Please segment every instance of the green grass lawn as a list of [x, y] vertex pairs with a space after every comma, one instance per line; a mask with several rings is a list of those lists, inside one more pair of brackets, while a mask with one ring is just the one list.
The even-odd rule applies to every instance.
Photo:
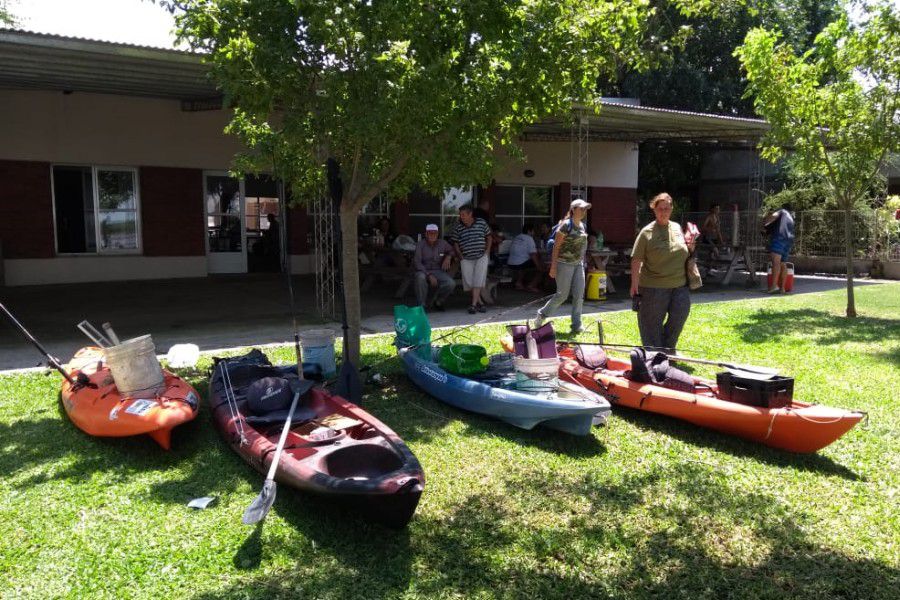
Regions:
[[[900, 581], [900, 417], [896, 402], [900, 388], [900, 284], [857, 287], [858, 320], [844, 319], [845, 294], [836, 292], [695, 306], [680, 343], [691, 354], [781, 367], [796, 378], [796, 398], [869, 412], [871, 420], [816, 455], [791, 455], [651, 414], [617, 410], [607, 426], [582, 439], [540, 429], [529, 432], [450, 408], [416, 391], [393, 359], [380, 365], [386, 387], [369, 391], [365, 407], [396, 430], [419, 457], [428, 481], [418, 512], [406, 530], [398, 533], [369, 525], [319, 499], [281, 487], [274, 507], [261, 530], [240, 525], [241, 513], [259, 491], [263, 479], [221, 442], [204, 405], [197, 420], [175, 431], [172, 452], [163, 452], [149, 438], [106, 440], [85, 436], [67, 420], [58, 403], [59, 377], [34, 374], [0, 377], [0, 597], [181, 598], [376, 598], [389, 597], [528, 598], [643, 597], [676, 598], [897, 598]], [[604, 322], [608, 341], [637, 340], [633, 313], [609, 314]], [[479, 342], [498, 352], [501, 326], [468, 329], [453, 339]], [[393, 355], [389, 336], [364, 340], [365, 361], [374, 364]], [[184, 505], [204, 494], [219, 498], [210, 509], [195, 512]], [[205, 395], [205, 362], [189, 378]], [[287, 363], [290, 348], [271, 353]]]

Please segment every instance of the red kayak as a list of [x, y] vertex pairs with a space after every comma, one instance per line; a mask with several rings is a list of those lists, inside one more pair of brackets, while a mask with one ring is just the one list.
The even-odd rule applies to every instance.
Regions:
[[812, 453], [824, 448], [842, 436], [863, 419], [865, 413], [806, 403], [791, 399], [786, 406], [775, 408], [753, 406], [723, 399], [716, 382], [694, 378], [698, 391], [691, 393], [668, 388], [657, 384], [636, 382], [626, 378], [626, 371], [631, 369], [631, 362], [609, 357], [604, 368], [587, 368], [577, 361], [574, 348], [561, 344], [559, 348], [561, 378], [580, 384], [603, 395], [614, 405], [657, 413], [681, 419], [697, 425], [760, 443], [772, 447], [799, 453]]
[[[424, 488], [424, 473], [417, 459], [395, 432], [373, 416], [357, 406], [320, 388], [311, 388], [302, 395], [300, 404], [293, 414], [291, 426], [275, 477], [280, 484], [340, 501], [372, 520], [394, 528], [403, 528], [412, 517]], [[233, 450], [258, 471], [265, 474], [268, 470], [285, 423], [286, 413], [253, 414], [247, 393], [253, 383], [265, 378], [290, 377], [296, 370], [292, 367], [274, 367], [258, 349], [246, 355], [217, 361], [210, 382], [209, 400], [217, 428]]]

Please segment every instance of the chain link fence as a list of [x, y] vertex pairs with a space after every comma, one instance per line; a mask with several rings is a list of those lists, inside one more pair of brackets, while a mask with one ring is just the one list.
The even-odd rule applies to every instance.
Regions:
[[[846, 254], [846, 242], [844, 220], [845, 210], [811, 210], [795, 213], [795, 241], [792, 254], [798, 256], [824, 258], [844, 258]], [[851, 216], [851, 239], [855, 259], [879, 259], [886, 262], [900, 262], [900, 223], [893, 214], [876, 210], [854, 210]], [[747, 245], [767, 261], [765, 252], [766, 238], [760, 233], [763, 217], [752, 211], [734, 212], [723, 208], [720, 214], [720, 228], [725, 244]], [[693, 222], [701, 227], [707, 212], [680, 212], [672, 215], [672, 219], [679, 223]], [[638, 227], [642, 227], [654, 219], [653, 212], [642, 209], [638, 215]]]

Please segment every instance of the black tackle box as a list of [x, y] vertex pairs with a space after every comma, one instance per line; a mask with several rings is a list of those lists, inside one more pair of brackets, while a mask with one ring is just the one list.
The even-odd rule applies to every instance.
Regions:
[[725, 400], [753, 406], [769, 408], [780, 408], [789, 405], [792, 400], [794, 380], [792, 377], [773, 376], [772, 378], [763, 380], [736, 376], [729, 372], [720, 372], [716, 377], [720, 398]]

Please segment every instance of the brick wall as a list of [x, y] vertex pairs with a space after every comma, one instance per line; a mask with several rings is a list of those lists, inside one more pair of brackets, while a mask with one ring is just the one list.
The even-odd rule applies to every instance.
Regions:
[[589, 192], [589, 198], [592, 205], [591, 216], [591, 224], [593, 229], [602, 231], [606, 245], [632, 245], [636, 233], [635, 225], [637, 193], [636, 189], [604, 187], [590, 187]]
[[54, 256], [54, 238], [50, 164], [45, 162], [7, 161], [0, 160], [0, 180], [3, 184], [0, 194], [0, 239], [4, 258], [10, 259], [33, 258], [50, 258]]
[[196, 256], [205, 254], [205, 237], [202, 170], [161, 167], [141, 167], [139, 171], [143, 254], [147, 256]]
[[308, 235], [313, 225], [310, 221], [307, 211], [303, 206], [294, 207], [288, 208], [287, 223], [288, 247], [288, 253], [294, 255], [309, 254], [311, 250], [308, 243]]

